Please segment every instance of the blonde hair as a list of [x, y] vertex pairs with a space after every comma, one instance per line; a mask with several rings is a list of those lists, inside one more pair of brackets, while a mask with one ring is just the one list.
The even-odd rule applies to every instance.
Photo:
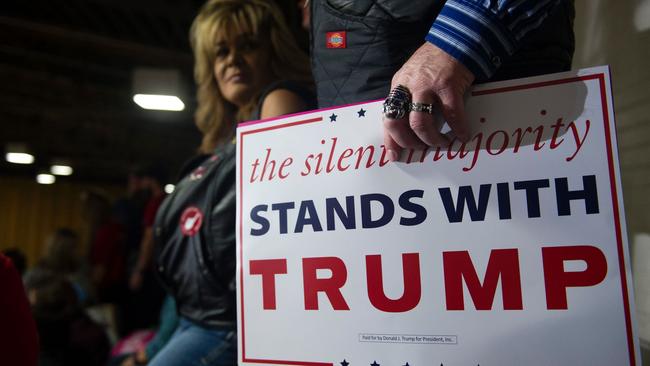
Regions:
[[247, 106], [238, 109], [222, 97], [214, 76], [215, 48], [219, 34], [237, 34], [248, 33], [264, 42], [270, 42], [270, 69], [273, 80], [286, 79], [305, 83], [311, 85], [312, 81], [308, 57], [298, 46], [287, 26], [281, 12], [271, 0], [210, 0], [205, 3], [192, 25], [190, 33], [191, 43], [195, 59], [194, 77], [197, 84], [197, 94], [198, 106], [195, 116], [195, 123], [204, 136], [199, 151], [210, 154], [217, 144], [230, 138], [234, 131], [236, 123], [249, 118], [262, 90], [258, 91]]

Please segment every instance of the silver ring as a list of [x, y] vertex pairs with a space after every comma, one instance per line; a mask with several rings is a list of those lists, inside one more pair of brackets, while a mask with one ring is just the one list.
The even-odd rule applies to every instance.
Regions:
[[434, 112], [434, 105], [432, 104], [414, 102], [410, 103], [409, 107], [410, 111], [417, 112], [424, 112], [429, 114], [433, 114]]
[[390, 93], [383, 104], [383, 113], [386, 118], [395, 119], [401, 119], [408, 113], [411, 100], [411, 93], [406, 87], [401, 85], [397, 85]]

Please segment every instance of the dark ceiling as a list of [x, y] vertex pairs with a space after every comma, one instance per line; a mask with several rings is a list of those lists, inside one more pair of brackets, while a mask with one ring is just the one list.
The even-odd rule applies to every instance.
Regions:
[[[198, 0], [3, 0], [0, 12], [0, 142], [3, 152], [7, 143], [24, 143], [36, 157], [35, 165], [22, 166], [8, 163], [3, 158], [0, 164], [0, 176], [34, 176], [40, 170], [45, 170], [54, 159], [68, 159], [76, 171], [68, 180], [98, 183], [123, 183], [131, 166], [162, 161], [172, 176], [193, 153], [201, 137], [191, 121], [195, 105], [192, 76], [193, 61], [188, 40], [188, 31], [192, 20], [203, 2]], [[132, 71], [139, 67], [174, 69], [180, 71], [187, 92], [182, 96], [187, 108], [181, 112], [159, 112], [143, 110], [132, 102]], [[281, 1], [295, 31], [298, 23], [296, 1]]]

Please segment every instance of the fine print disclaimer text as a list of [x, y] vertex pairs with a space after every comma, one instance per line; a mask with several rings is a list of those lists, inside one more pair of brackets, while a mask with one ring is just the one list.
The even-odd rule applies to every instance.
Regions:
[[458, 343], [456, 335], [419, 335], [397, 334], [371, 334], [361, 333], [359, 336], [359, 342], [389, 343], [418, 344], [443, 344], [454, 345]]

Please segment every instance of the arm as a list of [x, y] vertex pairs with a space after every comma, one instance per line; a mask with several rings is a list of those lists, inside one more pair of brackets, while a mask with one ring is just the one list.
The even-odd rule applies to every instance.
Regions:
[[140, 246], [140, 250], [136, 265], [130, 279], [129, 285], [132, 290], [137, 291], [142, 286], [143, 280], [143, 274], [149, 266], [153, 253], [154, 242], [153, 237], [153, 228], [149, 225], [144, 231]]
[[297, 94], [286, 89], [276, 89], [269, 93], [263, 100], [260, 116], [262, 119], [275, 117], [288, 114], [300, 112], [307, 109], [307, 106], [303, 99]]
[[[466, 0], [448, 0], [433, 24], [423, 44], [393, 77], [391, 88], [401, 84], [411, 91], [413, 102], [432, 104], [441, 112], [456, 137], [463, 142], [471, 137], [465, 118], [463, 96], [475, 80], [485, 80], [492, 76], [501, 65], [502, 60], [515, 52], [524, 36], [541, 25], [551, 11], [561, 0], [512, 0], [490, 1]], [[421, 148], [425, 145], [438, 146], [447, 144], [449, 139], [440, 133], [433, 115], [423, 112], [411, 112], [401, 120], [384, 118], [384, 142], [392, 160], [397, 160], [402, 148]]]

